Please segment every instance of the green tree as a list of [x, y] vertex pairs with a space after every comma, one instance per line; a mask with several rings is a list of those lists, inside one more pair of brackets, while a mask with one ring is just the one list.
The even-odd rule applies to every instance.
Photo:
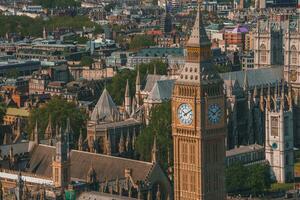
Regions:
[[155, 44], [155, 43], [152, 37], [148, 35], [135, 35], [132, 39], [129, 45], [129, 49], [132, 50], [136, 50], [147, 47], [154, 46]]
[[60, 97], [53, 97], [50, 101], [46, 103], [46, 104], [32, 110], [31, 111], [29, 116], [28, 133], [31, 134], [37, 120], [38, 128], [41, 138], [43, 138], [42, 134], [45, 130], [47, 126], [49, 120], [49, 116], [51, 116], [52, 124], [54, 127], [58, 125], [65, 129], [66, 126], [66, 122], [69, 117], [71, 125], [73, 131], [75, 135], [74, 136], [77, 140], [81, 130], [85, 130], [85, 123], [87, 119], [86, 113], [78, 108], [74, 103], [66, 101]]
[[47, 8], [59, 8], [76, 7], [80, 7], [80, 1], [72, 0], [33, 0], [33, 3], [38, 5], [42, 5], [42, 7]]
[[93, 58], [89, 56], [83, 56], [81, 59], [81, 60], [80, 64], [84, 66], [91, 66], [93, 62]]
[[229, 193], [230, 192], [242, 191], [246, 189], [247, 189], [246, 180], [245, 182], [245, 177], [247, 177], [248, 173], [248, 169], [239, 162], [238, 162], [226, 168], [226, 173], [225, 171], [226, 177], [225, 176], [226, 188]]
[[167, 160], [168, 162], [168, 150], [172, 155], [172, 148], [171, 125], [171, 105], [170, 101], [168, 101], [156, 106], [151, 109], [149, 125], [144, 128], [139, 136], [138, 135], [136, 146], [137, 151], [140, 156], [140, 159], [147, 161], [151, 161], [151, 153], [155, 136], [157, 140], [158, 157], [160, 165], [166, 170], [168, 166]]
[[[129, 81], [129, 83], [131, 96], [133, 96], [135, 92], [135, 83], [137, 71], [135, 70], [124, 69], [119, 71], [118, 72], [114, 77], [113, 77], [111, 81], [107, 86], [107, 88], [110, 93], [116, 104], [120, 105], [122, 104], [124, 99], [125, 89], [127, 78]], [[167, 73], [167, 65], [161, 61], [157, 60], [155, 60], [147, 64], [141, 64], [139, 67], [141, 79], [142, 83], [146, 78], [147, 74], [147, 72], [153, 75], [154, 69], [156, 69], [156, 73], [162, 75], [166, 75]]]
[[270, 169], [269, 165], [255, 164], [257, 165], [253, 165], [249, 166], [249, 175], [247, 181], [248, 187], [253, 195], [256, 195], [271, 187], [271, 178]]

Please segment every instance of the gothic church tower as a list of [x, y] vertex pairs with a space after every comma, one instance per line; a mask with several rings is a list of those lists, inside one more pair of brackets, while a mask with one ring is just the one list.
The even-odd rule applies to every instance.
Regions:
[[201, 6], [199, 3], [195, 23], [190, 37], [187, 43], [186, 48], [185, 66], [175, 84], [172, 97], [172, 130], [174, 150], [174, 190], [175, 200], [187, 199], [202, 200], [218, 200], [225, 199], [224, 171], [226, 126], [225, 121], [225, 97], [223, 91], [223, 82], [217, 73], [213, 68], [211, 61], [211, 44], [207, 36], [202, 21]]

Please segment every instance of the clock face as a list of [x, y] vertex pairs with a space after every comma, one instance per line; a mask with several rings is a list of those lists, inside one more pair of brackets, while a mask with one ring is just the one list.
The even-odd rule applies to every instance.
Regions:
[[182, 104], [178, 107], [178, 112], [177, 110], [178, 117], [181, 123], [187, 125], [191, 124], [193, 120], [193, 112], [191, 106], [188, 104], [184, 104], [186, 103]]
[[273, 143], [272, 146], [273, 149], [277, 149], [278, 147], [277, 143]]
[[215, 124], [219, 123], [220, 120], [222, 115], [222, 111], [221, 107], [217, 104], [211, 104], [208, 109], [208, 117], [209, 121], [213, 124]]

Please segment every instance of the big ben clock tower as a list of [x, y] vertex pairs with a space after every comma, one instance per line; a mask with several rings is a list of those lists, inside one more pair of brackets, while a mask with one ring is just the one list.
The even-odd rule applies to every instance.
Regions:
[[203, 25], [200, 5], [198, 5], [198, 10], [196, 19], [189, 39], [186, 46], [186, 50], [185, 65], [179, 77], [176, 81], [173, 91], [172, 100], [172, 130], [174, 150], [174, 192], [175, 200], [181, 200], [185, 199], [194, 200], [225, 200], [224, 172], [226, 123], [225, 125], [225, 98], [223, 92], [223, 82], [216, 71], [213, 68], [211, 61], [211, 44], [208, 38]]

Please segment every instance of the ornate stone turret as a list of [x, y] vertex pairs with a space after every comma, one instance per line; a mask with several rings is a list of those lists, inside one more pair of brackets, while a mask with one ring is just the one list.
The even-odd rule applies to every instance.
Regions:
[[33, 129], [33, 133], [34, 141], [35, 145], [39, 145], [40, 141], [39, 143], [39, 139], [38, 124], [36, 120], [34, 131]]
[[82, 134], [82, 130], [80, 130], [80, 133], [78, 141], [78, 150], [81, 151], [83, 150], [83, 141]]
[[59, 131], [56, 144], [56, 154], [54, 158], [53, 159], [52, 167], [53, 171], [53, 176], [52, 176], [54, 184], [55, 187], [59, 187], [63, 189], [63, 188], [67, 187], [67, 186], [70, 181], [70, 166], [69, 151], [68, 146], [65, 140], [66, 138], [62, 133], [62, 131], [60, 127]]
[[107, 155], [111, 155], [111, 143], [110, 134], [108, 133], [106, 137], [106, 153]]
[[136, 83], [135, 81], [136, 88], [136, 92], [135, 94], [137, 106], [139, 106], [141, 104], [140, 99], [141, 84], [140, 75], [139, 66], [137, 69]]
[[152, 158], [151, 156], [152, 160], [151, 158], [152, 163], [156, 163], [158, 160], [158, 151], [156, 141], [156, 136], [154, 136], [154, 140], [152, 150]]
[[156, 198], [156, 200], [161, 200], [161, 196], [160, 187], [158, 183], [157, 187]]
[[128, 128], [127, 132], [126, 143], [126, 151], [129, 152], [130, 152], [132, 148], [131, 145], [132, 144], [131, 141], [129, 130]]
[[47, 39], [47, 33], [45, 27], [43, 27], [43, 39]]
[[22, 176], [20, 170], [17, 178], [17, 181], [15, 191], [16, 199], [21, 200], [22, 200], [23, 194], [24, 180], [23, 182]]
[[52, 124], [51, 116], [49, 116], [48, 124], [45, 131], [44, 139], [52, 139], [54, 135], [53, 131]]
[[122, 129], [121, 132], [121, 134], [119, 142], [119, 153], [121, 154], [125, 152], [125, 143]]
[[69, 148], [73, 147], [74, 144], [72, 143], [74, 142], [73, 135], [74, 135], [73, 131], [71, 127], [70, 118], [67, 118], [66, 128], [65, 131], [64, 135], [66, 143], [68, 147], [66, 148], [71, 149]]
[[129, 87], [129, 83], [127, 78], [125, 93], [125, 109], [127, 116], [130, 116], [131, 112], [131, 101]]

